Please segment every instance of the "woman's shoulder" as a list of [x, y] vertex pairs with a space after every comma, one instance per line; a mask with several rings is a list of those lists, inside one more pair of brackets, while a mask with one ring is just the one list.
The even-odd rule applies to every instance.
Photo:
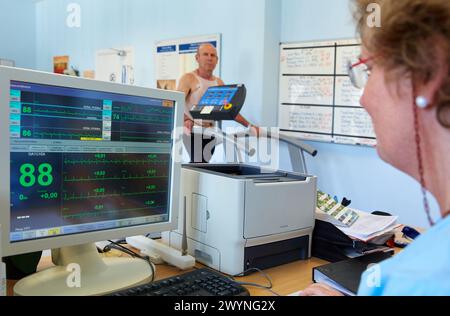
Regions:
[[446, 231], [443, 227], [436, 229], [431, 229], [422, 235], [402, 251], [391, 258], [377, 265], [372, 266], [363, 274], [359, 291], [359, 295], [450, 295], [450, 225]]
[[420, 254], [417, 259], [424, 258], [426, 253], [429, 258], [436, 256], [440, 256], [441, 259], [447, 258], [450, 262], [450, 217], [449, 217], [436, 224], [435, 226], [427, 230], [423, 233], [415, 240], [404, 250], [399, 253], [396, 257], [401, 258], [405, 257], [410, 260], [411, 259], [419, 254]]
[[386, 272], [390, 274], [404, 275], [422, 275], [427, 276], [439, 274], [445, 271], [450, 279], [450, 274], [447, 273], [450, 271], [450, 217], [442, 221], [422, 234], [408, 246], [390, 259], [382, 263], [381, 267], [384, 267]]

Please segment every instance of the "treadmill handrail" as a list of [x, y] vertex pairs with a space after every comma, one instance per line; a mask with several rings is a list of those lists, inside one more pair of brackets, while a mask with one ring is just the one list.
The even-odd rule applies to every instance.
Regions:
[[[259, 137], [264, 137], [277, 139], [295, 147], [309, 154], [314, 157], [318, 154], [318, 151], [313, 147], [300, 140], [290, 136], [279, 133], [275, 135], [273, 135], [268, 131], [266, 135], [261, 136]], [[231, 134], [229, 134], [233, 136], [239, 138], [249, 137], [250, 136], [248, 132], [249, 131], [241, 131], [243, 132], [239, 132]]]
[[[257, 152], [254, 148], [249, 148], [249, 143], [247, 146], [239, 141], [239, 138], [243, 138], [250, 137], [249, 132], [245, 131], [227, 134], [219, 129], [219, 130], [212, 128], [207, 128], [201, 130], [195, 129], [191, 132], [195, 133], [193, 134], [214, 136], [216, 139], [216, 144], [221, 144], [227, 141], [233, 143], [238, 149], [242, 151], [247, 155], [251, 157]], [[269, 131], [265, 134], [263, 133], [261, 137], [271, 138], [276, 139], [301, 150], [301, 151], [309, 154], [314, 157], [318, 154], [318, 151], [313, 147], [300, 140], [290, 136], [279, 133], [279, 132], [274, 135]]]
[[255, 148], [250, 148], [250, 146], [247, 146], [241, 142], [240, 142], [238, 137], [234, 137], [234, 134], [227, 135], [223, 131], [210, 128], [208, 128], [201, 131], [200, 131], [196, 129], [193, 129], [192, 133], [199, 135], [201, 135], [212, 136], [216, 138], [216, 144], [218, 145], [223, 143], [227, 141], [233, 144], [240, 150], [250, 157], [254, 156], [256, 152]]

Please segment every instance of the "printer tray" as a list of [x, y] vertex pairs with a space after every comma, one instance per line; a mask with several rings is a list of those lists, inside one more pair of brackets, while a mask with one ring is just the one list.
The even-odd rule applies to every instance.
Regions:
[[[243, 272], [253, 268], [257, 268], [262, 270], [285, 264], [300, 260], [308, 259], [309, 245], [309, 235], [304, 236], [292, 239], [259, 246], [250, 247], [245, 249], [244, 260], [244, 267]], [[244, 273], [245, 275], [250, 273]]]

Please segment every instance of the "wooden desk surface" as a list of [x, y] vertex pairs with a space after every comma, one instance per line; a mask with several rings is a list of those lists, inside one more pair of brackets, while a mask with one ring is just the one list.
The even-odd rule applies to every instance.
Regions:
[[[312, 272], [313, 268], [327, 263], [329, 262], [316, 258], [310, 258], [312, 259], [299, 261], [265, 270], [264, 271], [272, 280], [273, 288], [271, 290], [280, 295], [285, 296], [297, 291], [304, 289], [313, 283], [312, 280]], [[250, 282], [260, 284], [267, 284], [268, 281], [259, 273], [254, 273], [252, 275], [236, 279], [239, 281], [244, 282]], [[246, 286], [252, 296], [274, 296], [271, 292], [264, 289]]]
[[[273, 286], [272, 291], [280, 295], [284, 296], [303, 289], [312, 284], [312, 268], [328, 263], [327, 262], [316, 258], [312, 258], [308, 260], [299, 261], [265, 270], [264, 272], [272, 279]], [[180, 274], [187, 271], [182, 271], [175, 267], [167, 265], [156, 265], [156, 275], [155, 279], [158, 280]], [[245, 277], [235, 278], [241, 282], [248, 282], [266, 285], [268, 281], [259, 273], [255, 273]], [[274, 294], [267, 290], [251, 286], [246, 286], [252, 296], [273, 296]], [[37, 269], [41, 270], [52, 266], [51, 259], [50, 257], [43, 257]], [[7, 295], [13, 295], [13, 287], [16, 281], [7, 280]], [[118, 253], [114, 253], [115, 256], [121, 256], [124, 254]], [[202, 264], [196, 264], [198, 268], [204, 267]]]

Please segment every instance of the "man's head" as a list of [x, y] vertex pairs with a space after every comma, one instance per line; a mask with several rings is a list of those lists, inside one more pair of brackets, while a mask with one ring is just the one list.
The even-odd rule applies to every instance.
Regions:
[[199, 46], [196, 56], [196, 60], [198, 63], [200, 71], [201, 70], [212, 74], [216, 67], [218, 62], [218, 57], [216, 48], [212, 45], [207, 43]]

